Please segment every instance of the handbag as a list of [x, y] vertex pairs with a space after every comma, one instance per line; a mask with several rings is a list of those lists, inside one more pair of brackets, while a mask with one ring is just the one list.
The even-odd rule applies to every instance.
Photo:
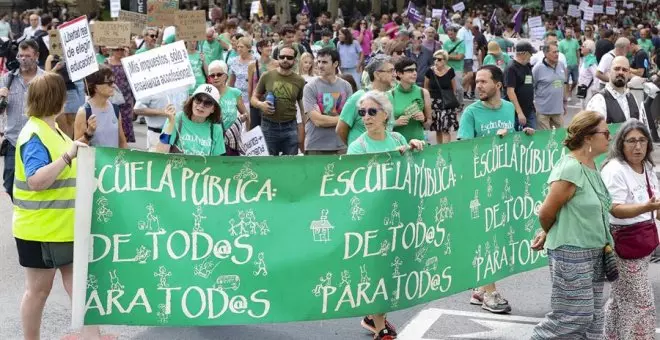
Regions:
[[[654, 211], [652, 211], [650, 220], [639, 222], [622, 228], [613, 232], [614, 241], [616, 254], [623, 259], [638, 259], [643, 258], [651, 254], [657, 247], [660, 242], [658, 237], [658, 233], [655, 221]], [[647, 192], [650, 198], [654, 197], [648, 177], [648, 171], [645, 169]]]
[[577, 90], [576, 97], [580, 99], [582, 99], [586, 98], [588, 89], [590, 88], [593, 83], [594, 79], [592, 77], [592, 79], [588, 85], [583, 85], [585, 84], [578, 85]]
[[[606, 277], [609, 282], [613, 282], [617, 280], [619, 276], [619, 272], [617, 267], [615, 254], [609, 242], [604, 245], [602, 259], [604, 272]], [[608, 238], [608, 227], [609, 223], [607, 209], [603, 209], [603, 199], [598, 198], [601, 202], [601, 217], [603, 218], [603, 222], [606, 239]], [[593, 184], [587, 175], [585, 174], [583, 168], [583, 174], [587, 179], [591, 186], [594, 191], [598, 194], [598, 192]]]
[[438, 76], [433, 72], [434, 79], [440, 91], [442, 103], [442, 107], [441, 109], [445, 110], [458, 108], [460, 105], [456, 97], [454, 92], [451, 90], [443, 89], [440, 85], [438, 80]]

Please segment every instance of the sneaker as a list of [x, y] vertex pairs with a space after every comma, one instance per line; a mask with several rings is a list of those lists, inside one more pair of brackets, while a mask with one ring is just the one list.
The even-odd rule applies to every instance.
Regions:
[[387, 328], [382, 330], [376, 335], [375, 334], [373, 340], [391, 340], [396, 339], [396, 334], [392, 334]]
[[473, 289], [470, 301], [470, 304], [477, 305], [481, 305], [483, 304], [484, 296], [485, 291], [478, 289]]
[[[375, 325], [373, 320], [366, 316], [365, 316], [361, 322], [361, 326], [369, 331], [374, 334], [378, 333], [377, 332], [375, 328]], [[386, 318], [385, 322], [386, 330], [388, 330], [389, 334], [395, 336], [396, 338], [397, 333], [395, 328]]]
[[511, 308], [507, 300], [501, 297], [501, 295], [497, 292], [490, 293], [485, 293], [483, 296], [483, 301], [482, 308], [489, 311], [493, 313], [507, 313], [511, 312]]
[[146, 120], [145, 118], [141, 116], [139, 119], [139, 124], [143, 125], [146, 124]]

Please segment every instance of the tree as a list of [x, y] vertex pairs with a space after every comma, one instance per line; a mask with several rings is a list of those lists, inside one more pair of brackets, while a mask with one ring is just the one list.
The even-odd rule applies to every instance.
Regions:
[[289, 1], [276, 1], [275, 4], [275, 14], [279, 17], [279, 21], [280, 23], [284, 23], [289, 22], [291, 18]]
[[328, 0], [327, 5], [327, 10], [330, 14], [332, 18], [337, 18], [338, 14], [338, 0]]

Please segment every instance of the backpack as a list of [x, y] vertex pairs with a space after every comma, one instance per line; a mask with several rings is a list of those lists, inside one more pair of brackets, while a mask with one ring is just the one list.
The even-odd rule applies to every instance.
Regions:
[[43, 38], [49, 35], [47, 31], [39, 29], [34, 33], [33, 40], [38, 43], [39, 51], [39, 55], [38, 62], [39, 66], [43, 68], [45, 64], [47, 58], [50, 53], [48, 45], [44, 42]]
[[[89, 119], [92, 114], [92, 109], [90, 104], [88, 103], [90, 102], [86, 102], [83, 106], [85, 110], [86, 114], [86, 121], [89, 120]], [[116, 118], [119, 120], [119, 116], [120, 110], [119, 106], [120, 105], [112, 104]]]

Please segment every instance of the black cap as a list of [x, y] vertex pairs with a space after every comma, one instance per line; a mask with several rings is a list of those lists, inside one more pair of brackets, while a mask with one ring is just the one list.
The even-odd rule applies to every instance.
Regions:
[[518, 52], [528, 52], [531, 54], [533, 54], [537, 52], [537, 51], [529, 42], [525, 41], [519, 41], [515, 46], [515, 51]]

